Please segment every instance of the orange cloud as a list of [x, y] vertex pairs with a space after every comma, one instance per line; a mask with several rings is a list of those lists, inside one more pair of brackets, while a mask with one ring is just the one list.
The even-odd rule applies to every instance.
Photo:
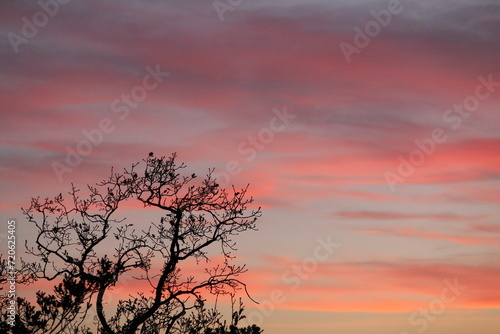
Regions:
[[[409, 260], [405, 263], [370, 262], [348, 263], [320, 263], [316, 271], [311, 272], [308, 278], [301, 281], [300, 286], [296, 287], [283, 282], [279, 270], [273, 269], [273, 265], [263, 270], [269, 273], [260, 278], [259, 273], [253, 274], [255, 278], [250, 286], [257, 287], [256, 298], [261, 301], [269, 300], [272, 292], [277, 290], [283, 293], [286, 300], [275, 305], [276, 308], [340, 312], [409, 312], [426, 305], [435, 298], [440, 298], [441, 291], [451, 284], [456, 284], [460, 287], [464, 286], [456, 300], [450, 307], [464, 309], [500, 308], [500, 291], [495, 283], [495, 278], [500, 272], [500, 266], [473, 266], [438, 263], [428, 263], [416, 260]], [[283, 268], [283, 263], [276, 263], [274, 268], [279, 267]], [[274, 275], [270, 276], [269, 269]], [[290, 268], [286, 266], [284, 272]]]

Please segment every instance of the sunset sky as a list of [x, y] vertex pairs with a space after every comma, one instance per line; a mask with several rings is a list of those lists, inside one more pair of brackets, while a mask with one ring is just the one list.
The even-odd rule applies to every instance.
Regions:
[[[168, 156], [175, 151], [188, 166], [187, 171], [202, 174], [214, 166], [223, 184], [240, 187], [250, 183], [249, 191], [263, 211], [257, 230], [238, 236], [238, 261], [247, 264], [249, 270], [244, 279], [253, 298], [262, 302], [259, 306], [244, 298], [250, 320], [258, 322], [267, 334], [415, 334], [469, 333], [498, 334], [500, 323], [500, 40], [500, 2], [492, 0], [392, 1], [348, 0], [230, 0], [203, 1], [161, 0], [60, 0], [48, 16], [35, 1], [7, 0], [0, 3], [0, 130], [1, 248], [5, 254], [7, 219], [17, 219], [19, 240], [33, 238], [33, 228], [20, 213], [33, 196], [50, 197], [69, 190], [71, 183], [81, 187], [107, 177], [111, 166], [121, 169], [145, 158], [149, 152]], [[140, 220], [142, 210], [119, 213]], [[85, 150], [84, 156], [70, 152]]]

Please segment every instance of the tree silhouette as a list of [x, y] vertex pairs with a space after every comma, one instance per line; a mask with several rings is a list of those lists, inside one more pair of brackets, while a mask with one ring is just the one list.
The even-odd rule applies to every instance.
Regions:
[[[98, 333], [109, 334], [148, 333], [261, 333], [256, 325], [238, 329], [237, 323], [242, 317], [242, 304], [228, 327], [217, 310], [205, 308], [206, 294], [234, 296], [237, 290], [246, 290], [246, 285], [239, 278], [246, 270], [245, 266], [231, 264], [235, 247], [232, 237], [246, 231], [255, 229], [255, 222], [261, 214], [260, 208], [252, 211], [247, 207], [254, 199], [246, 197], [248, 186], [237, 191], [234, 187], [229, 191], [221, 188], [213, 176], [213, 169], [200, 181], [195, 174], [181, 175], [186, 165], [175, 163], [176, 153], [169, 157], [157, 157], [151, 152], [142, 164], [138, 163], [120, 173], [112, 171], [109, 177], [94, 186], [88, 186], [89, 195], [84, 197], [79, 189], [72, 185], [68, 200], [61, 194], [52, 199], [33, 198], [29, 207], [22, 212], [36, 228], [36, 240], [33, 246], [26, 245], [28, 252], [40, 260], [29, 266], [30, 275], [36, 279], [59, 282], [52, 293], [36, 292], [36, 305], [23, 298], [17, 298], [16, 333], [92, 333], [84, 322], [90, 312], [96, 312], [95, 323]], [[157, 221], [145, 225], [118, 217], [119, 209], [135, 200], [158, 215]], [[128, 298], [118, 300], [113, 307], [106, 305], [106, 296], [112, 293], [117, 283], [125, 279], [141, 283], [131, 285]], [[184, 268], [192, 263], [205, 266], [203, 274], [186, 274]], [[9, 329], [4, 313], [0, 329]], [[220, 260], [213, 264], [209, 263], [218, 255]]]

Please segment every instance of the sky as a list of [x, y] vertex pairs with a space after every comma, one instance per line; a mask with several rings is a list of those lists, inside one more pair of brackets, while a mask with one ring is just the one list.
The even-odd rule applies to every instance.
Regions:
[[[249, 320], [260, 325], [269, 334], [447, 333], [497, 333], [500, 326], [500, 187], [500, 65], [500, 2], [492, 0], [392, 1], [219, 0], [213, 1], [107, 0], [5, 1], [0, 4], [0, 190], [1, 247], [6, 249], [6, 222], [16, 219], [18, 240], [33, 238], [33, 230], [19, 209], [28, 206], [31, 198], [53, 196], [69, 190], [71, 183], [82, 187], [107, 177], [111, 166], [122, 169], [145, 158], [149, 152], [167, 156], [176, 151], [189, 170], [202, 174], [213, 166], [223, 186], [250, 184], [249, 192], [264, 212], [256, 230], [237, 237], [238, 259], [249, 267], [245, 279], [250, 293], [259, 306], [244, 298]], [[123, 214], [140, 219], [142, 214], [131, 209]]]

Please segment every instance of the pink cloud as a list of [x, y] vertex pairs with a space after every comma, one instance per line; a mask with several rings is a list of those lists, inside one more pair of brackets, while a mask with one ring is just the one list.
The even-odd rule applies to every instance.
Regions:
[[408, 237], [426, 239], [432, 239], [452, 242], [462, 244], [483, 246], [481, 245], [496, 246], [500, 246], [500, 240], [495, 237], [491, 237], [467, 235], [448, 234], [428, 231], [411, 228], [396, 229], [392, 228], [373, 228], [371, 229], [364, 229], [358, 230], [362, 233], [373, 235], [386, 235], [398, 237]]

